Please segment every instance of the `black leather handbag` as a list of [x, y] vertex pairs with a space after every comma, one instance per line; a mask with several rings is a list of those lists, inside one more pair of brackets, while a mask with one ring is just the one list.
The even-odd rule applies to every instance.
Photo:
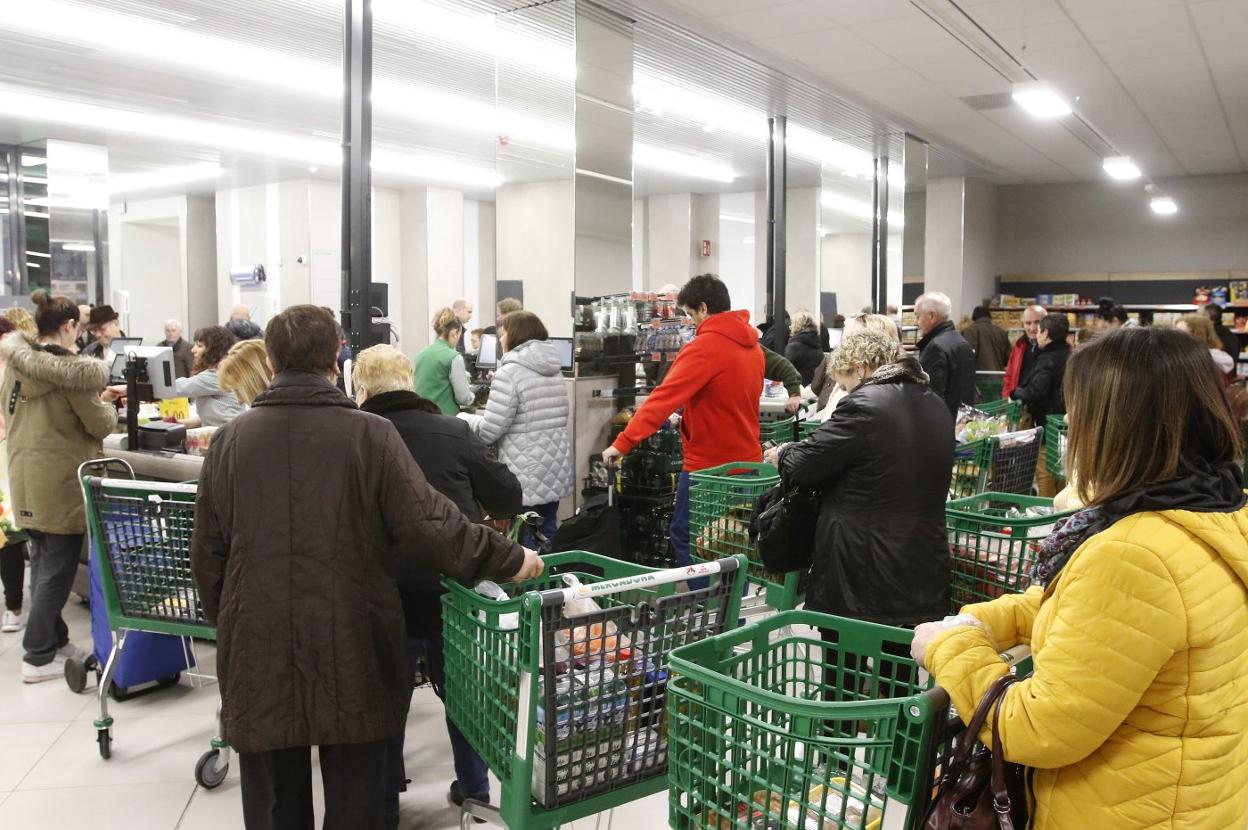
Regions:
[[750, 524], [751, 541], [768, 571], [775, 573], [807, 570], [812, 563], [816, 530], [820, 509], [821, 495], [816, 492], [786, 485], [782, 482], [760, 496], [756, 504], [756, 510]]

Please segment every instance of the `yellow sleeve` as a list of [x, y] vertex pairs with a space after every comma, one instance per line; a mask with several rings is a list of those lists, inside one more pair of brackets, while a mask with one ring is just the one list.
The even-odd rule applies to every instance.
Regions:
[[1044, 590], [1037, 585], [1022, 594], [1009, 594], [992, 601], [964, 606], [960, 612], [975, 617], [990, 631], [997, 645], [1003, 650], [1019, 645], [1029, 645], [1035, 618], [1039, 610]]
[[[1080, 762], [1102, 745], [1136, 706], [1163, 666], [1186, 641], [1186, 614], [1172, 576], [1155, 552], [1124, 541], [1091, 542], [1070, 562], [1048, 602], [1054, 604], [1054, 618], [1039, 649], [1033, 653], [1034, 674], [1007, 691], [1001, 711], [1001, 735], [1007, 760], [1037, 768], [1056, 768]], [[990, 685], [1005, 669], [983, 631], [965, 626], [936, 639], [928, 649], [927, 664], [937, 683], [947, 690], [962, 716], [967, 720]]]

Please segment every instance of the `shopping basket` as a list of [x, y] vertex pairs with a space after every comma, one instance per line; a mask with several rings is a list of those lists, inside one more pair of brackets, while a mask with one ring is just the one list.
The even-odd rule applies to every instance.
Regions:
[[[674, 647], [721, 632], [737, 623], [745, 565], [740, 557], [661, 571], [588, 553], [569, 552], [545, 556], [546, 572], [539, 580], [503, 586], [511, 599], [497, 602], [451, 580], [444, 581], [443, 616], [447, 713], [503, 785], [499, 808], [466, 801], [463, 822], [470, 816], [488, 819], [514, 830], [546, 830], [663, 790], [666, 783], [667, 733], [665, 710], [669, 654]], [[706, 588], [677, 593], [677, 583], [696, 577], [711, 578]], [[581, 586], [568, 587], [566, 576], [575, 575]]]
[[777, 445], [794, 441], [797, 433], [797, 421], [792, 416], [779, 420], [760, 421], [760, 444], [766, 445], [769, 441]]
[[992, 456], [994, 446], [992, 438], [988, 437], [958, 445], [955, 449], [949, 495], [951, 499], [968, 497], [985, 491], [991, 470]]
[[975, 405], [974, 409], [991, 416], [1005, 415], [1007, 425], [1010, 430], [1018, 430], [1022, 412], [1022, 405], [1021, 401], [998, 398], [994, 400], [989, 400]]
[[1053, 475], [1060, 478], [1066, 478], [1067, 423], [1065, 414], [1054, 414], [1047, 417], [1045, 427], [1045, 442], [1046, 464], [1047, 470]]
[[[908, 657], [912, 631], [799, 610], [780, 614], [678, 649], [673, 655], [668, 700], [669, 743], [669, 827], [673, 830], [835, 830], [918, 830], [925, 818], [942, 763], [949, 757], [955, 737], [966, 731], [950, 711], [949, 699]], [[1023, 653], [1002, 655], [1012, 662]]]
[[798, 440], [803, 440], [813, 435], [824, 422], [819, 420], [807, 420], [799, 423]]
[[[100, 576], [110, 624], [116, 639], [99, 684], [100, 717], [94, 721], [101, 757], [110, 758], [113, 720], [108, 713], [108, 690], [127, 641], [127, 632], [140, 631], [216, 640], [216, 629], [204, 618], [202, 604], [190, 569], [190, 544], [194, 528], [196, 485], [82, 476], [89, 531], [101, 552]], [[216, 730], [209, 749], [196, 763], [195, 780], [207, 790], [221, 785], [228, 771], [231, 750], [223, 738], [219, 706]]]
[[791, 610], [803, 601], [801, 581], [803, 572], [770, 573], [758, 558], [749, 536], [749, 527], [758, 497], [780, 482], [779, 472], [769, 464], [740, 462], [706, 469], [690, 474], [690, 516], [689, 535], [694, 561], [709, 561], [728, 556], [745, 555], [749, 560], [748, 572], [749, 580], [765, 592], [766, 604], [776, 610]]
[[992, 436], [991, 470], [986, 489], [991, 492], [1029, 494], [1032, 490], [1043, 444], [1044, 427]]
[[[1038, 543], [1050, 534], [1056, 521], [1070, 515], [1072, 511], [1052, 513], [1053, 499], [1006, 493], [991, 492], [948, 502], [946, 506], [946, 526], [952, 559], [951, 614], [965, 605], [991, 600], [1008, 593], [1020, 593], [1028, 589]], [[1042, 515], [1026, 515], [1027, 508], [1048, 508], [1050, 512]]]

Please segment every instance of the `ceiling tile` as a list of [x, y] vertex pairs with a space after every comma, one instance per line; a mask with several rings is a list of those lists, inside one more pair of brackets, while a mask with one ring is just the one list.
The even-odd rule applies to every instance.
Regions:
[[[1189, 29], [1191, 25], [1181, 1], [1147, 8], [1145, 3], [1131, 0], [1131, 10], [1101, 15], [1075, 15], [1078, 26], [1089, 39], [1096, 44], [1128, 38], [1169, 35], [1177, 31]], [[1067, 4], [1067, 8], [1073, 11], [1085, 5], [1081, 2], [1072, 2]]]
[[696, 14], [707, 17], [716, 17], [728, 14], [747, 12], [770, 6], [781, 5], [791, 0], [674, 0], [680, 6]]
[[952, 96], [959, 97], [1006, 92], [1010, 90], [1010, 82], [973, 53], [966, 51], [952, 54], [947, 58], [939, 62], [913, 66], [914, 70]]
[[1145, 11], [1170, 7], [1182, 7], [1182, 0], [1068, 0], [1063, 4], [1071, 16], [1077, 19], [1104, 17], [1130, 17]]
[[807, 32], [766, 39], [761, 42], [777, 54], [797, 61], [827, 76], [853, 74], [897, 67], [897, 62], [854, 34], [844, 29], [827, 29], [820, 31]]
[[712, 19], [720, 26], [756, 41], [787, 35], [829, 28], [835, 23], [807, 0], [792, 2], [729, 14], [717, 14]]
[[939, 61], [951, 54], [965, 50], [964, 46], [943, 28], [926, 16], [920, 16], [883, 21], [878, 23], [850, 26], [850, 30], [905, 64], [910, 65]]
[[995, 34], [999, 31], [1068, 21], [1066, 14], [1055, 0], [981, 0], [967, 9], [971, 17], [979, 24]]
[[920, 14], [909, 0], [810, 0], [810, 2], [838, 23], [845, 26], [919, 15]]
[[1174, 150], [1183, 166], [1192, 174], [1227, 173], [1243, 171], [1243, 164], [1223, 118], [1219, 113], [1216, 117], [1198, 120], [1184, 118], [1155, 121], [1157, 130]]
[[1056, 22], [997, 30], [993, 34], [1003, 45], [1017, 56], [1023, 56], [1029, 49], [1068, 46], [1084, 43], [1086, 39], [1077, 26], [1066, 19]]

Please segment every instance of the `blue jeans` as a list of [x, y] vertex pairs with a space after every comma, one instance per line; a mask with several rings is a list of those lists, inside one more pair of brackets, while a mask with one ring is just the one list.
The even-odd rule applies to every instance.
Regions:
[[545, 538], [545, 544], [540, 544], [527, 526], [521, 533], [520, 542], [527, 548], [543, 553], [548, 550], [557, 529], [557, 515], [559, 502], [550, 502], [543, 504], [522, 507], [522, 512], [536, 512], [543, 518], [537, 528]]
[[[489, 802], [489, 783], [487, 766], [455, 724], [447, 717], [446, 724], [451, 746], [456, 779], [466, 797], [485, 802]], [[420, 639], [408, 639], [407, 644], [408, 670], [413, 684], [420, 657], [424, 657], [432, 688], [439, 699], [445, 701], [445, 685], [444, 664], [441, 637]], [[405, 774], [403, 757], [405, 736], [402, 732], [398, 737], [390, 740], [387, 747], [386, 815], [396, 821], [399, 813], [399, 793], [404, 788]]]
[[[677, 488], [669, 534], [669, 538], [675, 555], [675, 562], [679, 567], [693, 564], [690, 549], [690, 478], [688, 472], [683, 471], [679, 474]], [[709, 578], [700, 577], [686, 581], [690, 590], [699, 590], [709, 586]]]

